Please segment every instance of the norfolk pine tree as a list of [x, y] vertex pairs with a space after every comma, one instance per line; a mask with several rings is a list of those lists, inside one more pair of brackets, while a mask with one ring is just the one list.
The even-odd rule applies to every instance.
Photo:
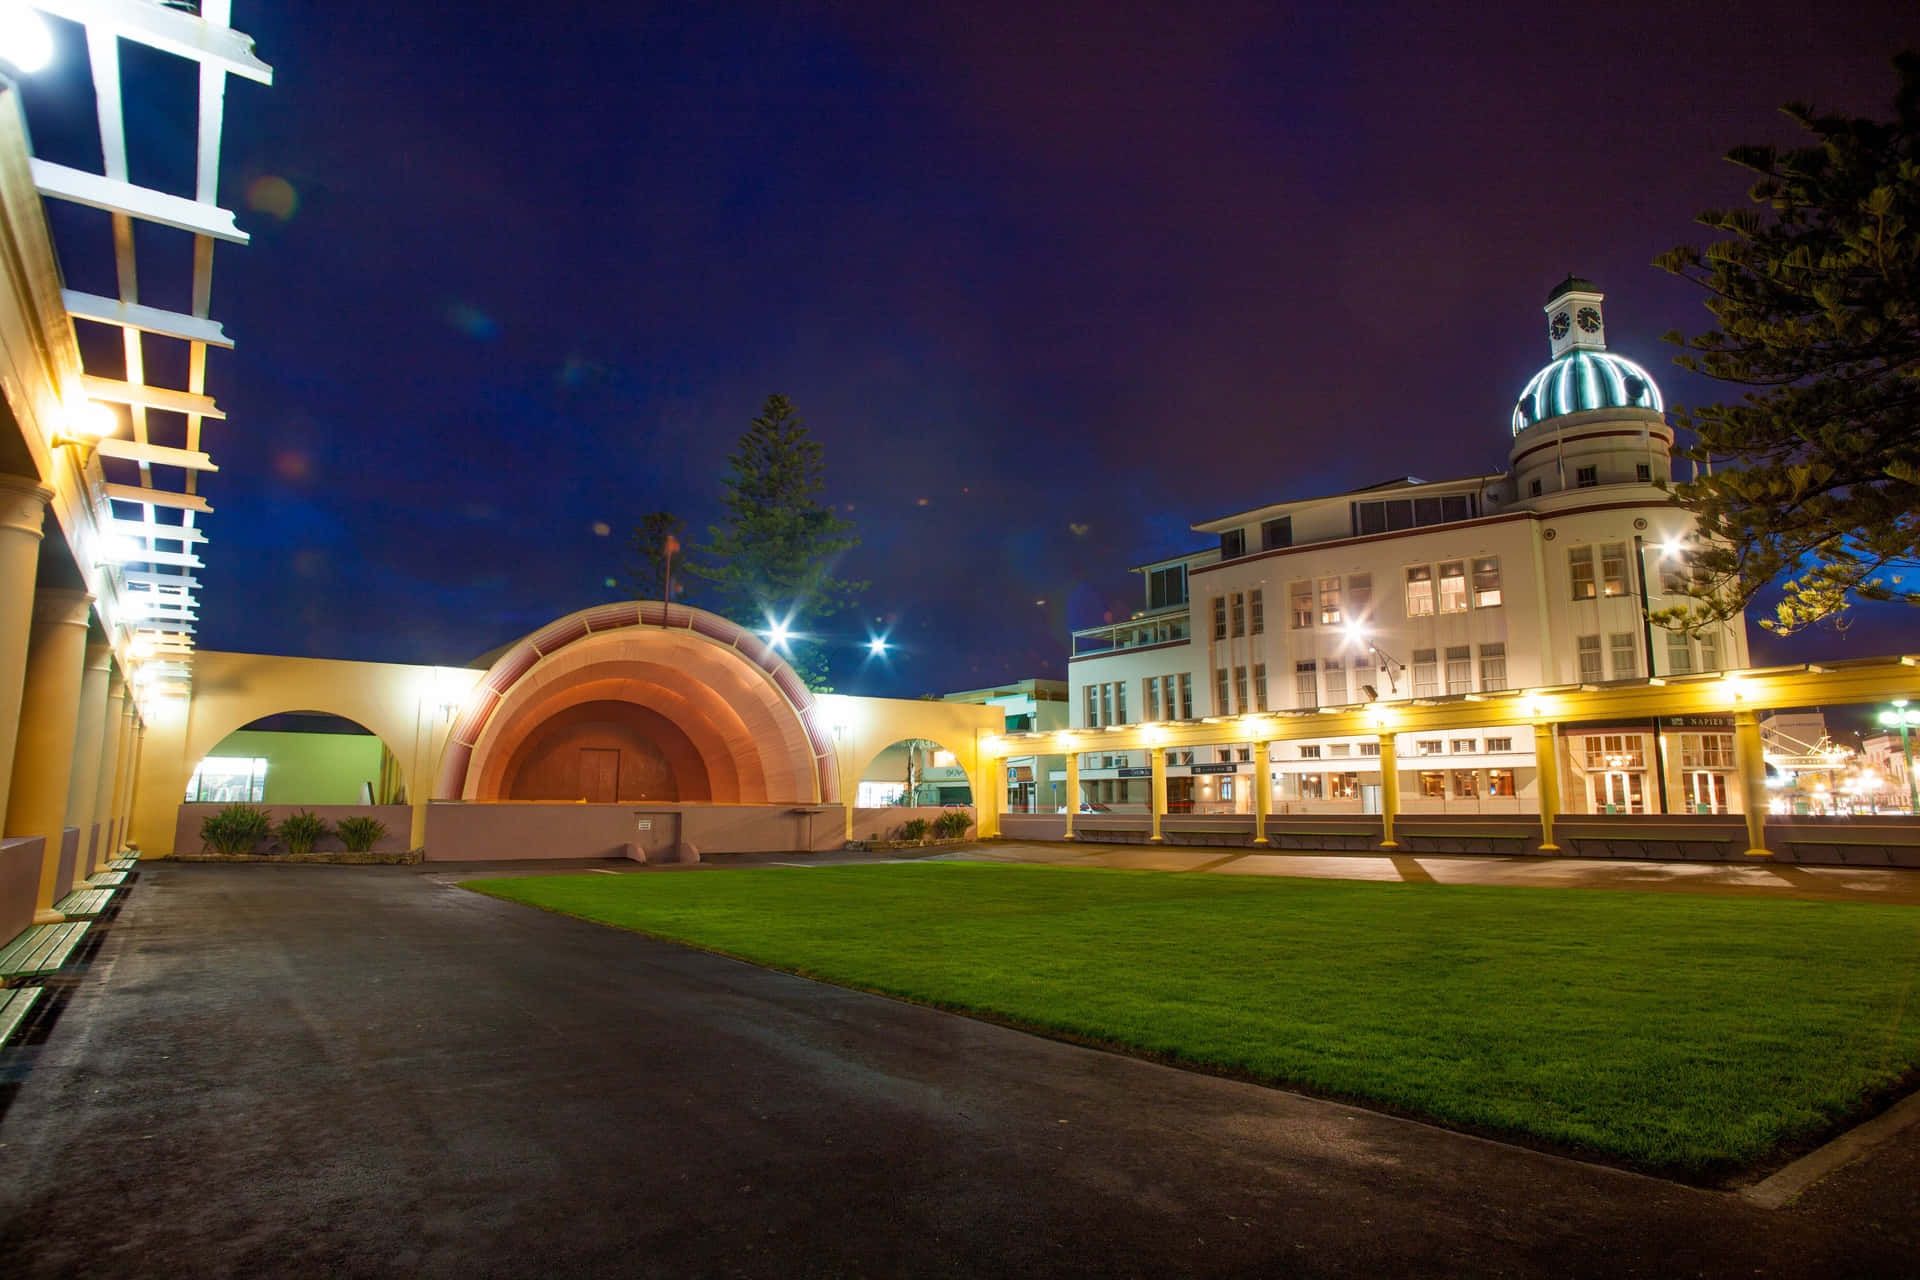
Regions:
[[1750, 388], [1737, 402], [1674, 410], [1675, 422], [1698, 438], [1684, 453], [1712, 471], [1674, 487], [1679, 502], [1697, 514], [1702, 540], [1689, 555], [1695, 569], [1691, 608], [1663, 612], [1662, 623], [1682, 627], [1732, 615], [1783, 574], [1785, 597], [1762, 626], [1786, 635], [1826, 618], [1839, 623], [1856, 599], [1920, 603], [1920, 319], [1920, 53], [1909, 51], [1894, 59], [1899, 78], [1891, 122], [1819, 114], [1800, 104], [1783, 110], [1812, 136], [1812, 145], [1784, 151], [1762, 146], [1737, 147], [1727, 158], [1759, 175], [1749, 194], [1756, 209], [1706, 212], [1697, 221], [1728, 236], [1701, 249], [1683, 246], [1657, 258], [1655, 264], [1702, 287], [1719, 329], [1690, 339], [1676, 332], [1666, 338], [1688, 349], [1675, 362], [1717, 380]]
[[827, 691], [828, 652], [814, 637], [820, 623], [852, 604], [867, 584], [834, 578], [832, 570], [841, 556], [859, 544], [851, 522], [837, 518], [818, 498], [824, 488], [823, 452], [784, 395], [771, 395], [729, 457], [730, 470], [722, 485], [723, 522], [710, 529], [712, 539], [693, 572], [710, 583], [723, 613], [740, 623], [756, 629], [776, 621], [791, 623], [790, 663], [811, 689]]

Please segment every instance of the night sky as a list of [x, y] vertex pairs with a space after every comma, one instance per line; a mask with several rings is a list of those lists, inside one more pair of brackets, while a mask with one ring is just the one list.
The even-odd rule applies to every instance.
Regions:
[[[826, 450], [830, 494], [865, 539], [840, 572], [872, 581], [863, 614], [835, 621], [848, 646], [835, 682], [845, 692], [903, 695], [1064, 673], [1068, 632], [1141, 607], [1135, 563], [1205, 545], [1188, 524], [1263, 503], [1417, 474], [1431, 479], [1503, 467], [1512, 399], [1548, 355], [1541, 305], [1549, 285], [1576, 271], [1607, 291], [1610, 346], [1654, 369], [1671, 404], [1721, 393], [1670, 368], [1659, 334], [1708, 322], [1694, 290], [1648, 265], [1656, 253], [1696, 236], [1695, 213], [1743, 196], [1730, 145], [1794, 136], [1775, 108], [1788, 99], [1885, 116], [1896, 49], [1920, 43], [1920, 6], [1888, 3], [1379, 4], [1140, 6], [382, 5], [237, 2], [233, 19], [278, 73], [272, 89], [230, 80], [222, 195], [254, 242], [217, 251], [214, 310], [239, 348], [213, 354], [210, 388], [230, 416], [206, 435], [217, 463], [198, 642], [206, 648], [461, 664], [563, 613], [609, 598], [637, 517], [663, 506], [709, 524], [728, 448], [773, 390], [791, 397]], [[1757, 662], [1876, 654], [1914, 647], [1908, 613], [1878, 609], [1851, 628], [1778, 641], [1753, 628]], [[43, 155], [75, 119], [51, 82], [31, 117]], [[186, 117], [135, 122], [190, 155], [191, 92], [170, 93]], [[900, 646], [885, 663], [860, 658], [869, 624]], [[75, 137], [90, 136], [92, 106], [80, 73]]]

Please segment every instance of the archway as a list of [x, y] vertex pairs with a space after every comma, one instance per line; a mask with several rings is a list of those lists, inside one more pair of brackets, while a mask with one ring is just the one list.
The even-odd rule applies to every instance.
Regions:
[[246, 803], [273, 806], [343, 806], [404, 804], [405, 784], [399, 757], [384, 740], [360, 722], [328, 712], [306, 709], [285, 711], [254, 719], [224, 735], [193, 766], [183, 801], [190, 804]]
[[858, 809], [871, 809], [888, 807], [969, 806], [975, 803], [971, 783], [955, 752], [932, 739], [916, 737], [899, 739], [877, 751], [860, 771], [856, 784], [854, 802]]

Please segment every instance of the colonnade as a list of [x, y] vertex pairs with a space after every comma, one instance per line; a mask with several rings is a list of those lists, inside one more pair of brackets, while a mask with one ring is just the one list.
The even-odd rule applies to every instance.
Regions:
[[0, 806], [5, 844], [40, 841], [34, 923], [62, 920], [54, 905], [114, 857], [126, 829], [144, 726], [109, 647], [92, 626], [93, 597], [85, 591], [40, 583], [41, 543], [52, 489], [24, 476], [0, 475]]

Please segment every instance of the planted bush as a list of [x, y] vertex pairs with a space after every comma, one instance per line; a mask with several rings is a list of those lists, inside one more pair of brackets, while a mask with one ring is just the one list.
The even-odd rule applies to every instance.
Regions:
[[203, 846], [221, 854], [233, 855], [251, 853], [257, 844], [272, 835], [273, 826], [270, 814], [266, 809], [244, 804], [230, 804], [204, 819], [201, 832]]
[[941, 838], [952, 839], [963, 837], [972, 825], [972, 818], [966, 811], [957, 809], [944, 812], [932, 823], [935, 834]]
[[370, 816], [354, 816], [340, 819], [336, 831], [347, 851], [359, 853], [369, 852], [374, 844], [387, 834], [387, 828], [384, 823]]
[[324, 819], [308, 810], [297, 810], [281, 821], [275, 832], [290, 854], [306, 854], [311, 852], [318, 841], [332, 833], [332, 828]]
[[908, 841], [918, 842], [926, 838], [930, 824], [926, 818], [914, 818], [904, 823], [901, 829], [902, 838]]

